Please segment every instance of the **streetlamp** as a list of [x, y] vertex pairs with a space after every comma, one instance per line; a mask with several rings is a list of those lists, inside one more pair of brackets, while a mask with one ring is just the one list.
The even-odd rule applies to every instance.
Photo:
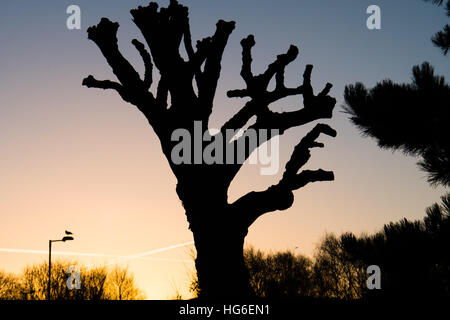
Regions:
[[[65, 236], [62, 239], [58, 240], [49, 240], [49, 264], [48, 283], [48, 292], [47, 299], [50, 300], [51, 300], [51, 252], [52, 242], [63, 242], [73, 240], [75, 239], [71, 236]], [[71, 235], [72, 233], [68, 231], [64, 231], [66, 235]]]

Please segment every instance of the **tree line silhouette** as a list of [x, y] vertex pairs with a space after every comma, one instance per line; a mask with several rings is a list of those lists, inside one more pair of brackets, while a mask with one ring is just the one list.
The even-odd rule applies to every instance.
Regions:
[[[77, 263], [69, 261], [58, 260], [52, 263], [52, 275], [51, 296], [52, 300], [137, 300], [144, 299], [145, 295], [138, 287], [133, 275], [128, 269], [117, 266], [113, 268], [102, 267], [88, 268]], [[44, 262], [39, 264], [28, 266], [18, 275], [4, 272], [0, 270], [0, 300], [46, 300], [48, 292], [48, 263]], [[70, 266], [77, 266], [80, 277], [80, 289], [74, 288], [68, 289], [67, 282], [70, 276], [67, 272]]]
[[[343, 300], [361, 300], [402, 298], [450, 298], [450, 195], [442, 196], [442, 203], [433, 205], [426, 209], [426, 215], [422, 220], [412, 221], [405, 219], [387, 224], [379, 231], [371, 235], [356, 235], [350, 232], [338, 236], [327, 233], [317, 247], [313, 259], [291, 251], [265, 253], [250, 247], [244, 251], [245, 262], [250, 275], [250, 283], [257, 297], [273, 299], [317, 298]], [[371, 265], [378, 265], [381, 271], [381, 290], [374, 289], [370, 290], [367, 285], [368, 274], [366, 269]], [[192, 273], [191, 291], [196, 295], [199, 289], [196, 275]]]

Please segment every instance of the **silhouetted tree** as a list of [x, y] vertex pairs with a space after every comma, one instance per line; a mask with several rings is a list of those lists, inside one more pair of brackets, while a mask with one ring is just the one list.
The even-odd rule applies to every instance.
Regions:
[[[252, 247], [244, 249], [244, 256], [245, 264], [249, 272], [250, 280], [250, 284], [257, 297], [274, 299], [287, 298], [312, 297], [316, 295], [316, 291], [314, 287], [313, 261], [305, 256], [294, 253], [290, 251], [284, 251], [272, 253], [265, 253]], [[191, 281], [191, 290], [196, 296], [199, 294], [198, 279], [195, 273], [190, 273]]]
[[[134, 38], [132, 42], [144, 61], [145, 71], [142, 79], [134, 68], [119, 51], [117, 40], [118, 24], [103, 17], [99, 24], [88, 29], [88, 38], [96, 43], [119, 81], [97, 80], [91, 75], [83, 80], [84, 86], [118, 91], [123, 100], [135, 106], [145, 115], [160, 141], [162, 150], [177, 180], [176, 190], [185, 210], [190, 229], [193, 233], [197, 252], [196, 265], [201, 296], [212, 297], [249, 296], [253, 295], [243, 257], [243, 244], [250, 225], [259, 217], [268, 212], [287, 209], [293, 204], [293, 192], [311, 182], [334, 180], [333, 172], [321, 170], [305, 170], [297, 173], [310, 157], [310, 148], [324, 146], [315, 141], [321, 133], [334, 137], [337, 132], [327, 125], [318, 123], [298, 144], [286, 166], [283, 178], [276, 184], [261, 192], [250, 192], [233, 203], [228, 203], [227, 194], [230, 184], [240, 169], [243, 161], [237, 161], [235, 153], [229, 154], [228, 149], [236, 150], [238, 145], [246, 145], [245, 159], [263, 143], [290, 128], [302, 125], [323, 118], [331, 118], [336, 101], [328, 95], [332, 85], [328, 83], [318, 95], [314, 95], [311, 80], [312, 65], [307, 65], [303, 77], [303, 84], [294, 88], [286, 88], [284, 78], [284, 70], [298, 55], [298, 48], [292, 45], [285, 54], [280, 54], [261, 75], [253, 75], [251, 66], [254, 37], [250, 35], [241, 41], [242, 49], [242, 65], [241, 74], [247, 88], [228, 91], [228, 97], [248, 98], [247, 104], [222, 126], [218, 134], [207, 135], [211, 142], [204, 143], [199, 153], [194, 144], [187, 156], [201, 156], [206, 152], [216, 153], [221, 151], [210, 151], [218, 142], [224, 151], [224, 159], [233, 159], [233, 164], [226, 164], [221, 160], [193, 165], [186, 163], [177, 164], [170, 154], [179, 141], [173, 141], [172, 136], [175, 129], [185, 129], [194, 138], [194, 122], [199, 121], [207, 129], [221, 69], [221, 59], [229, 37], [235, 26], [235, 22], [219, 20], [214, 35], [198, 41], [195, 50], [192, 44], [187, 7], [180, 5], [177, 1], [171, 0], [169, 7], [158, 10], [158, 5], [152, 2], [147, 6], [131, 10], [134, 22], [140, 30], [149, 48], [150, 54], [144, 44]], [[302, 95], [304, 107], [298, 111], [278, 113], [269, 110], [269, 104], [292, 95]], [[260, 139], [254, 144], [246, 144], [248, 129], [269, 129], [268, 139]], [[155, 93], [149, 91], [153, 81], [153, 63], [159, 71], [160, 76]], [[235, 133], [244, 128], [255, 115], [257, 120], [239, 137], [227, 134], [232, 129]], [[187, 61], [179, 54], [182, 42], [187, 55]], [[269, 92], [268, 85], [275, 78], [275, 89]], [[167, 101], [170, 94], [170, 107]], [[276, 134], [271, 129], [279, 130]]]
[[250, 276], [250, 282], [255, 292], [258, 297], [275, 298], [290, 298], [312, 296], [313, 292], [312, 261], [308, 258], [301, 255], [297, 255], [290, 251], [278, 252], [270, 254], [265, 254], [259, 250], [250, 248], [244, 251], [245, 260]]
[[143, 298], [143, 294], [140, 290], [135, 283], [134, 277], [128, 270], [128, 268], [120, 268], [116, 266], [113, 270], [108, 273], [107, 284], [107, 291], [111, 300], [139, 300]]
[[366, 270], [363, 265], [359, 260], [352, 260], [343, 246], [342, 236], [339, 238], [332, 234], [326, 234], [316, 250], [313, 269], [314, 273], [314, 286], [317, 297], [338, 298], [338, 299], [351, 300], [362, 298], [367, 277]]

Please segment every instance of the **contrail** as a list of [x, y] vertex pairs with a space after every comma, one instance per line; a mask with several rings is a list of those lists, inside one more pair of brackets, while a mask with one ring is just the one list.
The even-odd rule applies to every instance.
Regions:
[[[113, 258], [118, 256], [102, 254], [90, 253], [71, 252], [53, 251], [52, 250], [52, 255], [59, 255], [80, 256], [101, 257], [108, 257]], [[20, 253], [41, 254], [47, 254], [50, 252], [43, 250], [34, 250], [22, 249], [18, 249], [0, 248], [0, 252], [13, 253]]]
[[[166, 251], [173, 249], [190, 245], [194, 244], [194, 241], [191, 241], [187, 242], [175, 245], [165, 247], [157, 249], [152, 250], [138, 254], [126, 256], [122, 258], [120, 262], [124, 262], [130, 260], [140, 258], [157, 253], [158, 253]], [[108, 263], [110, 264], [106, 264], [106, 266], [111, 265], [116, 263]]]
[[[173, 249], [190, 245], [195, 243], [192, 241], [183, 243], [152, 250], [137, 254], [125, 256], [120, 256], [104, 254], [92, 253], [73, 252], [53, 251], [52, 252], [53, 255], [83, 256], [88, 257], [95, 257], [112, 258], [124, 260], [120, 262], [136, 259], [159, 261], [185, 262], [192, 262], [192, 260], [182, 259], [159, 258], [153, 257], [146, 257], [146, 256], [166, 251]], [[5, 248], [0, 248], [0, 252], [11, 253], [18, 253], [41, 254], [48, 254], [48, 251], [42, 250], [17, 249]], [[114, 264], [115, 263], [110, 263], [106, 265]]]

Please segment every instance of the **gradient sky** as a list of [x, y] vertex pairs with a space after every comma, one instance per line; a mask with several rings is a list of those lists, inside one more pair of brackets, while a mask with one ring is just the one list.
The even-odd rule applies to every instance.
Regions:
[[[55, 244], [54, 250], [119, 256], [136, 254], [193, 240], [184, 213], [175, 191], [176, 181], [160, 150], [159, 142], [143, 116], [132, 106], [123, 102], [116, 93], [81, 87], [81, 80], [90, 73], [100, 79], [114, 78], [97, 46], [87, 39], [86, 28], [104, 17], [120, 22], [118, 37], [121, 50], [140, 71], [143, 66], [130, 40], [142, 38], [128, 11], [147, 1], [32, 1], [17, 0], [0, 2], [0, 248], [47, 250], [48, 240], [60, 237], [65, 228], [74, 232], [76, 241]], [[295, 193], [295, 203], [290, 209], [265, 215], [250, 228], [247, 243], [264, 250], [292, 249], [311, 256], [317, 243], [326, 232], [375, 232], [385, 223], [403, 218], [421, 219], [426, 207], [438, 201], [444, 189], [428, 187], [424, 174], [415, 165], [417, 159], [379, 149], [373, 140], [361, 137], [342, 112], [344, 85], [360, 81], [370, 87], [385, 77], [403, 83], [410, 80], [412, 66], [427, 60], [435, 66], [438, 73], [450, 78], [449, 59], [431, 44], [430, 37], [448, 21], [442, 9], [418, 0], [375, 1], [351, 0], [295, 0], [277, 1], [260, 0], [230, 1], [195, 0], [182, 2], [190, 7], [191, 32], [194, 40], [213, 34], [218, 19], [235, 20], [237, 24], [224, 55], [222, 73], [210, 126], [217, 127], [242, 106], [242, 101], [225, 98], [226, 89], [242, 88], [243, 82], [239, 75], [241, 50], [239, 41], [248, 34], [255, 34], [254, 70], [262, 72], [278, 53], [284, 53], [291, 43], [300, 47], [299, 58], [287, 67], [286, 78], [288, 85], [298, 86], [306, 64], [313, 64], [313, 86], [320, 91], [327, 81], [335, 84], [330, 94], [338, 100], [333, 119], [328, 121], [338, 132], [338, 138], [322, 138], [325, 149], [315, 150], [307, 168], [321, 168], [335, 171], [336, 181], [311, 184]], [[135, 259], [124, 262], [134, 272], [139, 285], [152, 300], [170, 298], [176, 288], [186, 294], [187, 270], [194, 265], [188, 262]], [[281, 176], [260, 176], [258, 167], [246, 165], [232, 184], [229, 195], [231, 201], [251, 190], [261, 190], [278, 181]], [[17, 273], [27, 264], [45, 261], [46, 254], [0, 252], [0, 269]], [[281, 139], [282, 167], [287, 160], [294, 145], [314, 124], [288, 131]], [[366, 27], [366, 8], [372, 4], [380, 5], [382, 12], [382, 30], [369, 31]], [[79, 4], [82, 14], [82, 30], [67, 30], [66, 25], [66, 8], [71, 4]], [[185, 260], [190, 258], [189, 246], [158, 253], [151, 257]], [[273, 110], [292, 110], [302, 104], [296, 96], [274, 105]], [[111, 258], [75, 257], [79, 262], [96, 264], [111, 263]]]

